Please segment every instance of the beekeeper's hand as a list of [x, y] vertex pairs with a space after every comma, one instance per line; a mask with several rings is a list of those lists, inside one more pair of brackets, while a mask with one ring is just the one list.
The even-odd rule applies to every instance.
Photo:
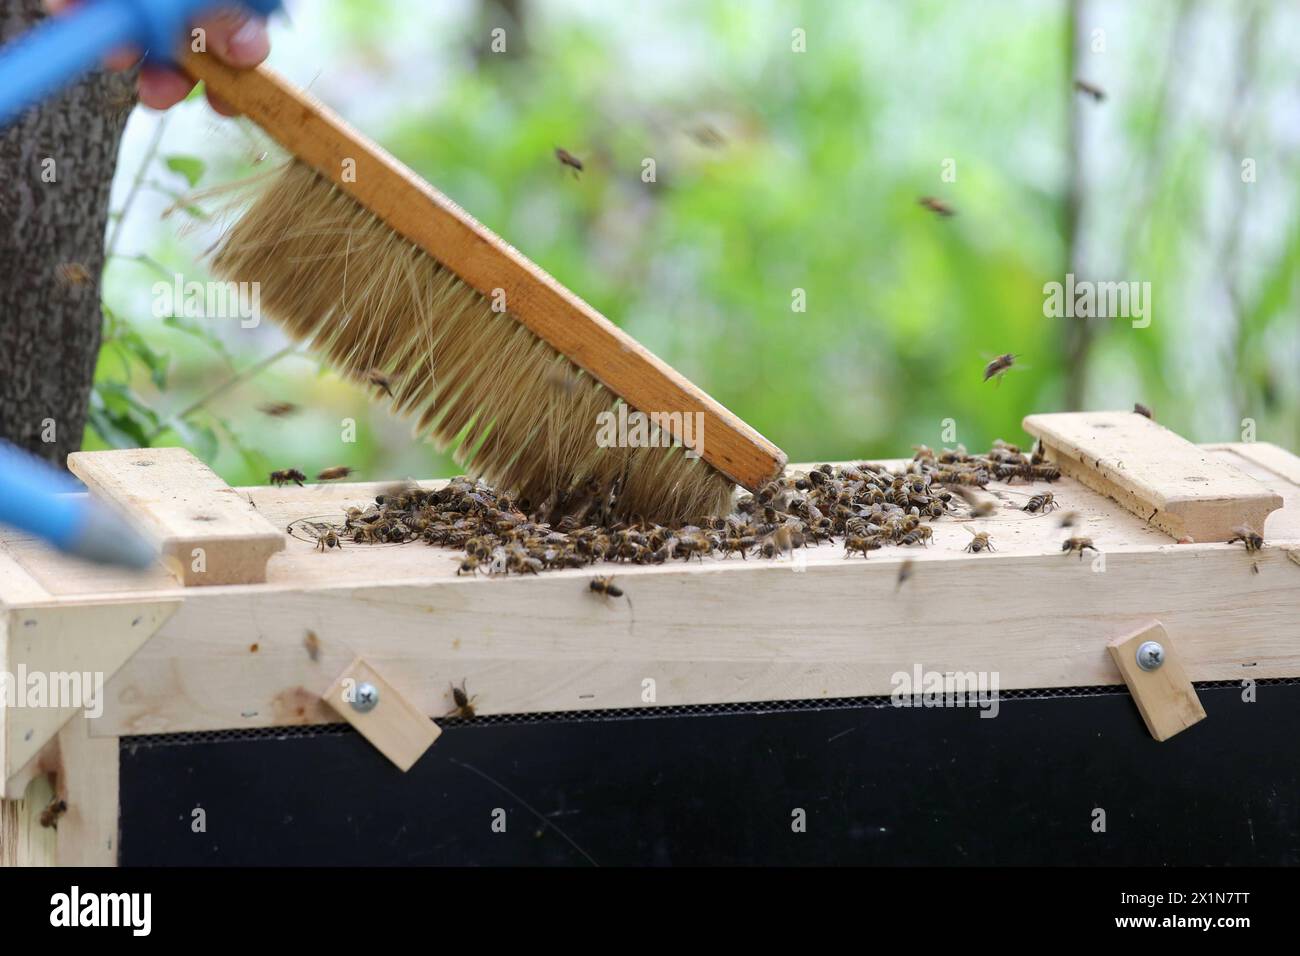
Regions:
[[[206, 49], [230, 65], [241, 68], [256, 66], [268, 57], [270, 46], [265, 20], [237, 6], [201, 19], [195, 26], [205, 30]], [[180, 72], [151, 64], [141, 66], [138, 84], [139, 103], [154, 109], [165, 110], [183, 100], [196, 84]], [[109, 69], [128, 70], [140, 60], [141, 52], [135, 49], [123, 49], [109, 56], [105, 62]], [[47, 8], [56, 15], [74, 7], [81, 0], [45, 0]], [[208, 98], [213, 109], [224, 115], [235, 115], [236, 111], [218, 97], [209, 93]]]

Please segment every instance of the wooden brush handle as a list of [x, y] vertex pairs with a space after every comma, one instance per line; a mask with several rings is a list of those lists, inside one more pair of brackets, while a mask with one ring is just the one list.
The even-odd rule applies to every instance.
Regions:
[[[507, 309], [524, 325], [636, 409], [646, 413], [703, 412], [703, 459], [733, 480], [752, 490], [779, 473], [787, 461], [783, 452], [473, 218], [468, 213], [308, 94], [265, 67], [243, 70], [232, 68], [210, 54], [190, 54], [183, 61], [184, 70], [229, 104], [253, 120], [285, 148], [485, 296], [503, 289]], [[345, 160], [350, 160], [348, 179], [344, 178]]]

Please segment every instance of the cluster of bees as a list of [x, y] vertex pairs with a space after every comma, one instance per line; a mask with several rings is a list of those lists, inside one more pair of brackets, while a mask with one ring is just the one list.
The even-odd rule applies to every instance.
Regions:
[[[667, 526], [638, 517], [616, 520], [611, 503], [543, 523], [522, 503], [480, 481], [460, 476], [436, 491], [411, 484], [389, 487], [368, 506], [347, 508], [342, 525], [322, 533], [319, 546], [323, 551], [349, 541], [363, 544], [421, 542], [465, 551], [457, 573], [525, 574], [611, 562], [650, 565], [712, 557], [777, 558], [798, 548], [828, 542], [842, 543], [847, 556], [864, 556], [887, 545], [924, 546], [932, 540], [931, 522], [961, 510], [970, 490], [995, 481], [1053, 481], [1060, 473], [1036, 452], [1029, 454], [999, 440], [986, 455], [971, 455], [961, 448], [936, 453], [921, 446], [913, 460], [899, 469], [865, 463], [842, 466], [822, 465], [806, 473], [791, 473], [739, 498], [731, 514], [699, 517], [694, 523]], [[1023, 510], [1043, 513], [1057, 506], [1049, 493], [1032, 497]], [[975, 553], [994, 550], [987, 532], [976, 534], [967, 549]]]

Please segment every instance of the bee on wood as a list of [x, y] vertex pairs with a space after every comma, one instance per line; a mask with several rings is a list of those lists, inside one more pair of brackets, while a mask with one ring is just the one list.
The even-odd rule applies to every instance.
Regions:
[[317, 481], [331, 481], [345, 479], [356, 470], [348, 466], [334, 466], [322, 470], [317, 476]]
[[1263, 548], [1264, 542], [1263, 536], [1248, 526], [1237, 526], [1232, 529], [1234, 536], [1226, 542], [1230, 544], [1241, 542], [1248, 553], [1258, 552]]
[[990, 538], [990, 533], [986, 531], [980, 532], [976, 532], [964, 525], [968, 533], [972, 535], [972, 539], [963, 550], [967, 552], [975, 554], [985, 551], [993, 552], [997, 550], [992, 546]]
[[731, 535], [722, 537], [719, 541], [718, 546], [725, 556], [729, 556], [734, 553], [739, 553], [747, 561], [747, 552], [755, 547], [757, 541], [755, 537], [751, 535], [737, 536]]
[[942, 217], [946, 218], [955, 215], [955, 212], [951, 206], [935, 197], [925, 196], [918, 200], [919, 205]]
[[260, 405], [258, 410], [269, 417], [278, 418], [286, 417], [295, 414], [299, 411], [299, 406], [293, 403], [287, 402], [277, 402]]
[[1150, 420], [1154, 421], [1154, 415], [1151, 409], [1147, 406], [1140, 402], [1135, 402], [1134, 407], [1134, 412]]
[[453, 683], [450, 686], [455, 707], [444, 716], [447, 717], [455, 717], [461, 719], [468, 719], [475, 717], [474, 701], [478, 700], [476, 695], [472, 698], [468, 696], [466, 688], [466, 680], [462, 680], [462, 685], [458, 689]]
[[303, 643], [309, 657], [313, 662], [318, 661], [321, 647], [321, 643], [318, 637], [314, 631], [308, 630], [305, 635]]
[[298, 469], [286, 469], [281, 471], [274, 471], [270, 473], [269, 480], [271, 484], [278, 487], [293, 482], [301, 487], [306, 479], [306, 475]]
[[1081, 561], [1085, 551], [1090, 550], [1100, 554], [1098, 549], [1094, 546], [1092, 539], [1088, 537], [1075, 536], [1067, 539], [1062, 545], [1062, 552], [1067, 554], [1069, 553], [1078, 552]]
[[556, 147], [554, 153], [557, 160], [564, 166], [571, 168], [575, 178], [579, 178], [579, 174], [584, 171], [584, 165], [581, 160], [565, 149], [560, 147]]
[[1016, 357], [1013, 353], [1006, 353], [996, 357], [986, 365], [982, 381], [986, 382], [991, 379], [996, 378], [1000, 384], [1001, 377], [1014, 365]]
[[616, 598], [624, 596], [622, 589], [615, 585], [613, 575], [609, 576], [598, 576], [593, 578], [589, 583], [589, 590], [594, 593], [600, 594], [607, 597]]
[[67, 804], [65, 800], [55, 797], [41, 812], [39, 816], [40, 825], [44, 828], [57, 827], [57, 820], [67, 809]]
[[324, 552], [331, 548], [339, 548], [341, 551], [342, 543], [340, 537], [334, 529], [329, 529], [322, 532], [317, 535], [317, 550]]
[[456, 572], [457, 576], [466, 575], [476, 575], [482, 560], [475, 555], [469, 554], [461, 562]]
[[379, 388], [390, 398], [394, 397], [391, 387], [391, 378], [377, 369], [372, 369], [367, 374], [367, 381], [372, 385]]
[[60, 284], [66, 287], [78, 287], [90, 284], [92, 277], [90, 271], [82, 262], [71, 261], [58, 264], [55, 269], [56, 278]]
[[1054, 498], [1053, 493], [1044, 493], [1032, 496], [1029, 500], [1020, 510], [1030, 513], [1047, 513], [1059, 507]]
[[869, 551], [880, 549], [882, 545], [879, 537], [872, 535], [851, 535], [845, 538], [845, 559], [856, 553], [860, 553], [865, 558], [869, 557]]
[[1092, 98], [1094, 102], [1100, 103], [1104, 101], [1106, 97], [1105, 91], [1100, 87], [1087, 81], [1080, 79], [1074, 79], [1074, 89], [1078, 92], [1082, 93]]

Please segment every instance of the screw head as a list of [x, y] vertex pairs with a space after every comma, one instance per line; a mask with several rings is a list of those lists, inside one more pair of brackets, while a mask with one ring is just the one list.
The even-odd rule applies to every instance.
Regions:
[[1165, 662], [1165, 650], [1159, 642], [1153, 641], [1146, 641], [1139, 646], [1136, 653], [1136, 660], [1140, 668], [1146, 671], [1153, 671], [1157, 669]]
[[372, 711], [377, 705], [379, 701], [379, 691], [374, 685], [368, 682], [363, 682], [356, 687], [354, 698], [351, 702], [353, 709], [360, 713], [366, 713]]

